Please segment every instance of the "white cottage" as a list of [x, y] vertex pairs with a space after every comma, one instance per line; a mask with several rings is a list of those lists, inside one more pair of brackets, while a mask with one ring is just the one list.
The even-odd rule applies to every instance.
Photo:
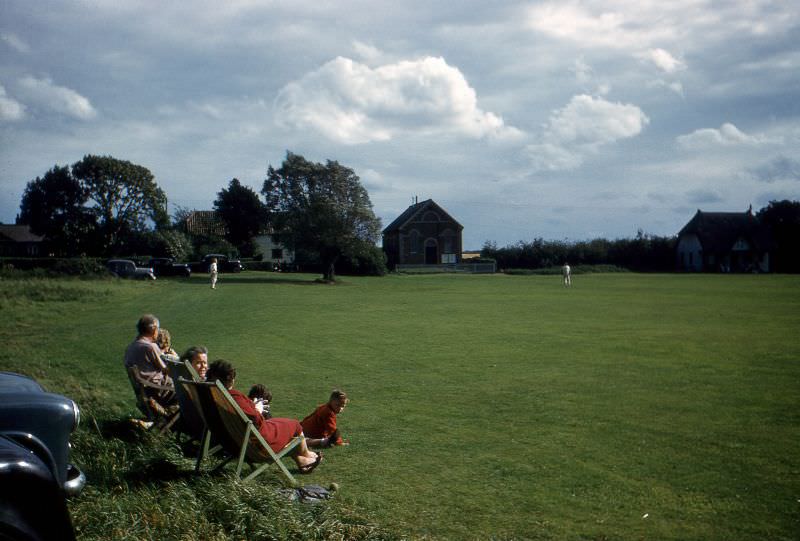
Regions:
[[748, 211], [739, 213], [735, 212], [704, 212], [698, 209], [697, 214], [678, 232], [677, 253], [677, 265], [680, 270], [699, 272], [770, 272], [769, 254], [772, 244], [769, 230], [752, 214], [752, 206]]

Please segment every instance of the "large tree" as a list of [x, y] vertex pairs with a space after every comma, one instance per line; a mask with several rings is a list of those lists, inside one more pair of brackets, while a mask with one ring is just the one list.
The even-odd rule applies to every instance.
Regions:
[[238, 179], [234, 178], [230, 182], [227, 189], [223, 189], [217, 194], [217, 198], [214, 203], [214, 208], [226, 226], [227, 230], [226, 239], [238, 249], [243, 256], [251, 256], [253, 250], [252, 239], [261, 232], [266, 223], [267, 213], [266, 208], [255, 191], [247, 186], [243, 186]]
[[800, 202], [787, 200], [772, 201], [758, 212], [759, 219], [770, 228], [775, 242], [774, 251], [774, 259], [771, 267], [777, 272], [788, 272], [795, 273], [800, 272]]
[[381, 222], [374, 214], [368, 193], [353, 170], [330, 160], [323, 164], [310, 162], [301, 156], [288, 152], [280, 168], [276, 169], [270, 166], [262, 191], [272, 218], [277, 240], [295, 251], [304, 250], [317, 254], [322, 265], [324, 280], [335, 280], [335, 262], [342, 256], [357, 257], [373, 248], [380, 234]]
[[81, 184], [86, 191], [90, 201], [94, 203], [94, 210], [98, 218], [103, 252], [111, 252], [124, 249], [126, 238], [145, 232], [153, 225], [159, 227], [168, 225], [169, 221], [166, 206], [166, 195], [156, 183], [153, 174], [145, 167], [108, 156], [88, 155], [72, 166], [72, 174]]
[[53, 251], [58, 254], [93, 252], [91, 242], [96, 226], [95, 214], [85, 207], [88, 199], [88, 194], [79, 181], [72, 176], [68, 167], [55, 166], [42, 177], [38, 177], [28, 183], [22, 197], [17, 223], [28, 225], [35, 234], [43, 235]]

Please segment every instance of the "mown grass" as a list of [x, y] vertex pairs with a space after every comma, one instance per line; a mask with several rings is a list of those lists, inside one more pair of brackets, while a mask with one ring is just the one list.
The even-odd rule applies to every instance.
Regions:
[[[247, 272], [237, 276], [223, 275], [219, 290], [211, 291], [202, 277], [153, 283], [55, 280], [35, 284], [6, 281], [0, 307], [12, 316], [13, 332], [3, 331], [2, 367], [29, 373], [76, 399], [93, 420], [84, 423], [77, 436], [75, 458], [90, 475], [90, 489], [70, 504], [83, 539], [110, 539], [104, 524], [141, 539], [162, 528], [155, 510], [165, 505], [173, 519], [168, 539], [355, 538], [386, 537], [580, 539], [795, 539], [800, 528], [800, 345], [795, 336], [800, 323], [800, 277], [589, 274], [576, 277], [572, 289], [563, 288], [557, 276], [393, 276], [382, 278], [347, 278], [336, 286], [313, 283], [315, 276]], [[353, 401], [339, 421], [353, 445], [330, 450], [322, 467], [303, 481], [343, 486], [331, 503], [316, 511], [272, 499], [277, 476], [249, 484], [187, 475], [192, 466], [168, 441], [123, 440], [107, 428], [134, 411], [132, 395], [120, 361], [125, 345], [133, 338], [135, 321], [144, 311], [157, 313], [180, 349], [198, 342], [210, 346], [210, 358], [227, 357], [238, 367], [240, 390], [261, 381], [273, 389], [275, 415], [303, 417], [335, 387], [347, 389]]]

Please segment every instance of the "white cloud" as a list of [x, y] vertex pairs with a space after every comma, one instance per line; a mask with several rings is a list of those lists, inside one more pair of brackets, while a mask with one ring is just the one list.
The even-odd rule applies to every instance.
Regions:
[[8, 97], [5, 88], [0, 84], [0, 121], [16, 121], [22, 119], [25, 115], [25, 106], [12, 98]]
[[55, 85], [50, 78], [38, 79], [27, 75], [19, 81], [20, 87], [25, 91], [25, 99], [61, 113], [83, 120], [93, 119], [97, 114], [89, 100], [75, 91], [66, 87]]
[[556, 144], [545, 142], [528, 145], [525, 149], [525, 153], [534, 171], [551, 171], [572, 170], [578, 168], [583, 162], [583, 157], [578, 153], [562, 146]]
[[452, 133], [475, 138], [518, 138], [522, 132], [505, 124], [503, 119], [491, 112], [485, 112], [478, 107], [476, 93], [459, 70], [449, 65], [440, 57], [431, 57], [382, 65], [374, 69], [347, 58], [338, 57], [316, 70], [286, 85], [279, 93], [275, 101], [276, 119], [279, 125], [314, 130], [335, 141], [346, 144], [354, 144], [389, 140], [406, 129], [424, 133]]
[[357, 40], [354, 40], [352, 46], [356, 55], [366, 62], [373, 62], [378, 60], [383, 57], [383, 52], [375, 47]]
[[586, 95], [578, 95], [573, 97], [568, 105], [551, 113], [548, 128], [549, 137], [561, 143], [566, 143], [595, 146], [638, 135], [649, 122], [648, 118], [636, 105], [616, 103]]
[[575, 42], [586, 48], [590, 48], [599, 46], [613, 48], [641, 48], [652, 42], [674, 37], [674, 29], [669, 25], [647, 25], [648, 21], [629, 6], [622, 6], [616, 11], [608, 9], [607, 4], [601, 3], [593, 9], [590, 5], [559, 1], [542, 3], [530, 8], [527, 15], [527, 25], [531, 29], [557, 39]]
[[2, 33], [0, 36], [0, 40], [1, 40], [17, 51], [25, 54], [30, 52], [30, 46], [15, 34], [7, 33]]
[[578, 168], [583, 162], [585, 155], [596, 152], [600, 146], [638, 135], [649, 122], [649, 118], [635, 105], [611, 102], [599, 97], [584, 95], [575, 95], [564, 108], [553, 111], [540, 141], [527, 146], [526, 151], [534, 170], [566, 170]]
[[731, 123], [724, 123], [719, 129], [709, 128], [699, 129], [689, 134], [683, 135], [677, 137], [677, 143], [683, 148], [691, 150], [694, 149], [714, 147], [727, 147], [741, 145], [748, 145], [750, 146], [768, 144], [781, 142], [779, 139], [770, 138], [763, 135], [749, 135], [739, 130], [736, 126]]
[[360, 173], [360, 177], [364, 184], [369, 190], [380, 191], [386, 190], [392, 187], [391, 183], [387, 180], [383, 174], [371, 168], [367, 168]]
[[671, 74], [686, 68], [686, 64], [682, 61], [674, 57], [666, 50], [659, 48], [654, 48], [638, 54], [636, 56], [645, 61], [650, 62], [663, 72]]

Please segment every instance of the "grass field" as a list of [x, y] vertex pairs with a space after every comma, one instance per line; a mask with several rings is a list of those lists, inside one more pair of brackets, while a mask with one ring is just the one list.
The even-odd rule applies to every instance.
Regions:
[[[352, 402], [339, 421], [352, 446], [330, 450], [323, 465], [303, 482], [341, 484], [336, 504], [353, 509], [400, 536], [446, 539], [708, 539], [731, 540], [798, 539], [800, 529], [800, 276], [595, 274], [574, 277], [573, 288], [563, 289], [557, 276], [392, 276], [381, 278], [346, 278], [336, 286], [313, 283], [314, 276], [248, 272], [235, 276], [223, 275], [218, 290], [212, 292], [203, 277], [152, 282], [44, 280], [4, 280], [0, 304], [12, 327], [1, 330], [0, 368], [34, 374], [51, 389], [75, 397], [89, 418], [80, 430], [134, 413], [133, 396], [121, 364], [122, 351], [135, 334], [135, 322], [143, 312], [157, 313], [179, 350], [196, 343], [208, 345], [211, 359], [228, 358], [238, 369], [237, 387], [246, 391], [255, 381], [267, 384], [274, 393], [273, 414], [301, 418], [338, 386], [348, 391]], [[92, 477], [94, 457], [75, 449], [75, 459]], [[122, 508], [116, 522], [138, 522], [134, 512]], [[97, 508], [80, 498], [70, 504], [73, 512]], [[90, 531], [92, 517], [77, 521]], [[174, 539], [195, 539], [188, 531]], [[116, 488], [103, 495], [113, 502]], [[101, 477], [113, 486], [113, 473]]]

